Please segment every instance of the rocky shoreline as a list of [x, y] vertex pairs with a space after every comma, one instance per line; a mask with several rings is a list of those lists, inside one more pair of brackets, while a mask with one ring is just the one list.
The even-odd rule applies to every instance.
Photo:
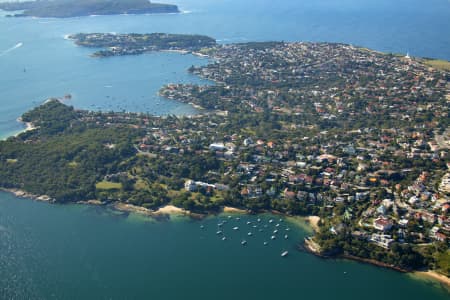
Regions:
[[[147, 208], [126, 203], [112, 203], [104, 202], [94, 199], [86, 200], [74, 202], [73, 204], [89, 205], [96, 206], [108, 206], [115, 210], [123, 212], [139, 214], [160, 220], [162, 218], [169, 219], [172, 215], [186, 216], [196, 220], [200, 220], [210, 215], [210, 213], [198, 213], [183, 209], [170, 204], [160, 207], [156, 210], [147, 209]], [[10, 193], [19, 198], [28, 199], [50, 203], [56, 203], [56, 200], [47, 195], [37, 195], [15, 188], [4, 188], [0, 187], [0, 191]], [[250, 213], [246, 210], [224, 206], [221, 213], [242, 214]]]
[[55, 201], [54, 199], [46, 195], [36, 195], [19, 189], [13, 188], [0, 188], [0, 191], [2, 191], [10, 193], [14, 195], [19, 198], [25, 198], [34, 200], [38, 201], [54, 203]]
[[418, 271], [410, 269], [405, 269], [389, 264], [385, 263], [372, 259], [363, 258], [352, 255], [346, 254], [332, 255], [334, 254], [325, 254], [321, 253], [320, 246], [314, 241], [312, 237], [308, 237], [304, 239], [303, 244], [299, 245], [299, 250], [302, 250], [314, 255], [315, 256], [324, 259], [343, 259], [355, 261], [362, 263], [369, 264], [378, 267], [393, 270], [398, 272], [411, 274], [414, 276], [432, 280], [438, 282], [444, 286], [448, 290], [450, 290], [450, 278], [444, 275], [440, 274], [433, 270], [422, 271]]
[[[412, 274], [418, 277], [434, 280], [444, 285], [446, 289], [450, 289], [450, 278], [440, 274], [433, 270], [421, 271], [409, 270], [371, 259], [363, 258], [347, 254], [331, 255], [321, 253], [320, 245], [314, 241], [312, 237], [307, 237], [299, 247], [299, 249], [307, 252], [317, 257], [324, 259], [346, 259], [368, 264], [378, 267], [390, 269], [399, 272]], [[164, 206], [155, 211], [146, 208], [125, 203], [116, 203], [112, 205], [113, 209], [123, 212], [134, 213], [154, 218], [158, 220], [165, 219], [170, 219], [170, 216], [175, 215], [187, 216], [196, 219], [202, 219], [208, 215], [195, 213], [170, 205]], [[55, 203], [55, 200], [46, 195], [37, 195], [13, 188], [0, 188], [0, 191], [8, 192], [19, 198], [21, 198], [50, 203]], [[314, 231], [318, 231], [317, 222], [321, 219], [315, 216], [309, 216], [305, 218]], [[234, 213], [243, 214], [250, 213], [246, 210], [225, 206], [222, 211], [224, 213]], [[98, 200], [88, 200], [84, 201], [78, 201], [77, 204], [103, 206], [108, 204]]]

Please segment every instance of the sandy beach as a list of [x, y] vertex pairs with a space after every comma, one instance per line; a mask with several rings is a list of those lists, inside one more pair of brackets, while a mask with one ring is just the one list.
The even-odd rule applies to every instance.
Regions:
[[25, 124], [26, 128], [13, 135], [17, 137], [19, 135], [25, 132], [26, 132], [36, 129], [36, 127], [30, 122], [23, 122], [21, 118], [18, 118], [17, 121], [21, 123]]
[[443, 284], [449, 289], [450, 289], [450, 278], [434, 271], [418, 271], [412, 273], [413, 275], [418, 277], [422, 279], [431, 279], [439, 282]]
[[170, 214], [168, 215], [177, 214], [186, 214], [189, 212], [185, 210], [172, 205], [166, 205], [166, 206], [159, 208], [156, 212], [155, 210], [154, 214]]
[[182, 215], [189, 214], [190, 212], [172, 205], [167, 205], [162, 207], [155, 211], [142, 207], [130, 204], [122, 203], [116, 203], [115, 205], [114, 203], [114, 208], [118, 210], [128, 212], [135, 213], [152, 217], [155, 217], [165, 215]]
[[309, 216], [305, 218], [309, 223], [315, 232], [321, 231], [320, 230], [319, 224], [320, 218], [321, 217], [315, 216]]
[[226, 213], [232, 213], [245, 214], [248, 212], [245, 210], [232, 207], [225, 206], [223, 209], [223, 212]]

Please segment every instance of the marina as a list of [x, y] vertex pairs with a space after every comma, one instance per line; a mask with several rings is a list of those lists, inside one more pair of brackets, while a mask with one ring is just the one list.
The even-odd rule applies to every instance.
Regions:
[[[279, 223], [275, 224], [272, 219], [256, 217], [250, 215], [246, 216], [233, 218], [230, 214], [226, 216], [222, 216], [218, 218], [217, 227], [221, 229], [215, 232], [221, 241], [229, 240], [232, 242], [239, 239], [241, 246], [252, 246], [261, 245], [261, 239], [263, 240], [262, 245], [265, 246], [269, 246], [275, 249], [279, 248], [281, 252], [281, 257], [285, 257], [288, 255], [288, 251], [283, 249], [287, 247], [295, 248], [295, 241], [287, 242], [289, 237], [286, 233], [278, 241], [276, 238], [279, 232], [278, 228], [281, 230], [290, 230], [287, 224], [281, 225], [284, 220], [280, 218]], [[241, 233], [238, 226], [233, 226], [239, 223], [244, 223], [245, 229], [258, 229], [258, 231], [249, 231], [245, 234]], [[208, 225], [202, 223], [199, 230], [208, 232]], [[266, 240], [270, 238], [273, 242], [269, 244]], [[263, 228], [269, 228], [269, 231], [263, 231]], [[274, 229], [272, 234], [269, 233]], [[225, 237], [225, 231], [227, 234]]]

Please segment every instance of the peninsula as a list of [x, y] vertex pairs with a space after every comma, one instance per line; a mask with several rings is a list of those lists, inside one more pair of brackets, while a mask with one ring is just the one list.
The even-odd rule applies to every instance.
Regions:
[[[258, 212], [272, 210], [291, 215], [314, 215], [320, 217], [316, 234], [307, 241], [311, 248], [323, 255], [356, 258], [406, 270], [433, 269], [447, 276], [450, 272], [449, 238], [450, 234], [450, 73], [444, 69], [433, 68], [423, 59], [387, 54], [343, 44], [327, 43], [308, 43], [263, 42], [212, 46], [201, 50], [212, 58], [208, 65], [189, 68], [189, 72], [213, 81], [215, 85], [170, 84], [160, 89], [162, 96], [203, 107], [202, 114], [189, 117], [174, 116], [158, 117], [140, 113], [98, 112], [76, 110], [53, 99], [21, 116], [22, 120], [33, 124], [35, 129], [0, 142], [0, 187], [21, 190], [37, 195], [47, 195], [56, 202], [63, 203], [94, 199], [101, 203], [123, 204], [155, 210], [168, 204], [197, 213], [216, 212], [227, 206]], [[131, 38], [123, 47], [132, 48], [134, 42]]]
[[42, 0], [40, 1], [12, 2], [4, 2], [0, 3], [0, 9], [7, 11], [20, 11], [22, 12], [9, 16], [18, 17], [41, 17], [65, 18], [94, 15], [138, 14], [167, 13], [178, 13], [179, 11], [176, 5], [153, 3], [147, 0], [59, 0], [55, 1], [49, 0]]
[[216, 40], [210, 37], [201, 35], [173, 34], [158, 33], [146, 34], [123, 34], [101, 33], [90, 33], [88, 34], [81, 33], [72, 35], [67, 38], [74, 40], [77, 45], [86, 47], [99, 48], [105, 48], [107, 49], [98, 51], [92, 54], [93, 57], [103, 57], [129, 55], [136, 55], [153, 51], [175, 51], [184, 53], [200, 51], [206, 49], [216, 46]]

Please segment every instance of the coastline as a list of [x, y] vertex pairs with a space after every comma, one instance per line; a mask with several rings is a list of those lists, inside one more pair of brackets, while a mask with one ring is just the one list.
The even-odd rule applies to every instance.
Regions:
[[20, 116], [18, 119], [17, 117], [17, 122], [21, 123], [25, 125], [25, 128], [14, 135], [14, 137], [16, 137], [23, 133], [37, 129], [37, 127], [35, 127], [33, 123], [29, 122], [24, 122]]
[[[329, 254], [331, 255], [321, 253], [320, 245], [314, 241], [312, 237], [305, 239], [303, 248], [309, 252], [321, 258], [334, 259], [346, 259], [369, 264], [379, 267], [391, 269], [399, 272], [411, 274], [418, 277], [425, 278], [439, 282], [450, 288], [450, 278], [433, 271], [420, 272], [411, 270], [407, 270], [375, 260], [345, 254], [337, 255]], [[201, 219], [215, 213], [197, 214], [172, 205], [166, 205], [154, 210], [143, 207], [125, 203], [112, 203], [112, 207], [119, 211], [137, 214], [161, 220], [169, 220], [172, 215], [188, 216], [194, 219]], [[33, 200], [51, 203], [56, 201], [47, 195], [37, 195], [15, 188], [0, 188], [0, 190], [11, 193], [17, 197], [22, 198], [27, 198]], [[319, 223], [321, 219], [317, 216], [307, 216], [303, 218], [315, 233], [320, 231]], [[228, 206], [222, 208], [223, 213], [247, 214], [251, 211]], [[25, 124], [25, 128], [15, 136], [37, 128], [30, 122], [25, 122], [19, 117], [17, 121]], [[83, 204], [101, 206], [107, 204], [96, 199], [75, 202], [79, 204]], [[287, 214], [272, 210], [270, 213], [289, 217]]]
[[341, 259], [345, 259], [355, 261], [372, 265], [379, 267], [393, 270], [398, 272], [405, 273], [411, 273], [412, 271], [413, 270], [408, 270], [385, 263], [372, 259], [358, 257], [356, 256], [345, 254], [341, 254], [336, 257], [336, 258]]
[[246, 214], [249, 212], [246, 210], [240, 209], [232, 207], [226, 206], [224, 206], [223, 211], [223, 213], [227, 213], [242, 214]]
[[416, 271], [411, 273], [413, 277], [420, 279], [429, 280], [431, 280], [435, 282], [439, 282], [441, 284], [450, 292], [450, 278], [437, 272], [432, 270], [427, 270], [429, 271]]
[[0, 187], [0, 191], [10, 193], [19, 198], [29, 199], [38, 201], [54, 203], [54, 199], [50, 197], [47, 195], [36, 195], [19, 189], [13, 188], [4, 188]]
[[319, 223], [321, 219], [319, 216], [310, 216], [306, 217], [306, 219], [309, 224], [315, 232], [319, 232], [320, 230]]
[[300, 247], [300, 248], [320, 258], [327, 259], [343, 259], [355, 261], [368, 264], [375, 266], [394, 270], [399, 272], [406, 273], [410, 273], [410, 270], [406, 270], [399, 267], [378, 261], [373, 259], [363, 258], [347, 254], [341, 254], [337, 255], [329, 254], [324, 254], [321, 252], [321, 248], [319, 244], [314, 241], [312, 237], [308, 237], [304, 239], [304, 243]]
[[[299, 248], [317, 257], [324, 259], [344, 259], [372, 265], [378, 267], [389, 269], [399, 272], [408, 274], [414, 278], [424, 280], [429, 280], [440, 283], [446, 290], [450, 291], [450, 278], [433, 270], [423, 271], [418, 271], [408, 270], [378, 261], [346, 254], [337, 255], [337, 256], [322, 254], [321, 252], [320, 245], [313, 240], [313, 237], [307, 237]], [[157, 219], [173, 216], [188, 216], [194, 219], [199, 219], [199, 215], [175, 206], [169, 204], [161, 207], [156, 210], [152, 210], [142, 207], [125, 203], [114, 203], [113, 208], [119, 211], [138, 214]], [[0, 191], [10, 193], [19, 198], [28, 199], [42, 202], [55, 203], [54, 199], [46, 195], [37, 195], [14, 188], [0, 188]], [[319, 231], [318, 223], [321, 217], [315, 216], [308, 216], [304, 218], [309, 226], [310, 225], [314, 232]], [[248, 214], [249, 211], [224, 205], [222, 212], [234, 214]], [[106, 205], [99, 200], [87, 200], [75, 202], [76, 204], [100, 206]]]
[[157, 50], [154, 52], [162, 52], [171, 53], [175, 53], [183, 55], [192, 54], [190, 51], [186, 50], [175, 50], [167, 49], [165, 50]]
[[135, 213], [151, 217], [156, 217], [176, 215], [186, 215], [190, 216], [191, 212], [177, 207], [172, 205], [166, 205], [155, 210], [148, 209], [144, 207], [134, 205], [125, 203], [116, 203], [113, 205], [114, 209], [125, 212]]
[[324, 259], [340, 259], [349, 260], [372, 265], [377, 267], [389, 269], [399, 272], [407, 274], [417, 279], [428, 280], [440, 283], [442, 285], [450, 292], [450, 278], [437, 272], [433, 270], [423, 271], [417, 271], [404, 269], [399, 267], [378, 261], [373, 259], [363, 258], [351, 255], [345, 254], [337, 255], [337, 256], [322, 254], [319, 245], [314, 241], [312, 237], [307, 237], [302, 245], [300, 245], [300, 249], [304, 250], [309, 253], [317, 257]]

